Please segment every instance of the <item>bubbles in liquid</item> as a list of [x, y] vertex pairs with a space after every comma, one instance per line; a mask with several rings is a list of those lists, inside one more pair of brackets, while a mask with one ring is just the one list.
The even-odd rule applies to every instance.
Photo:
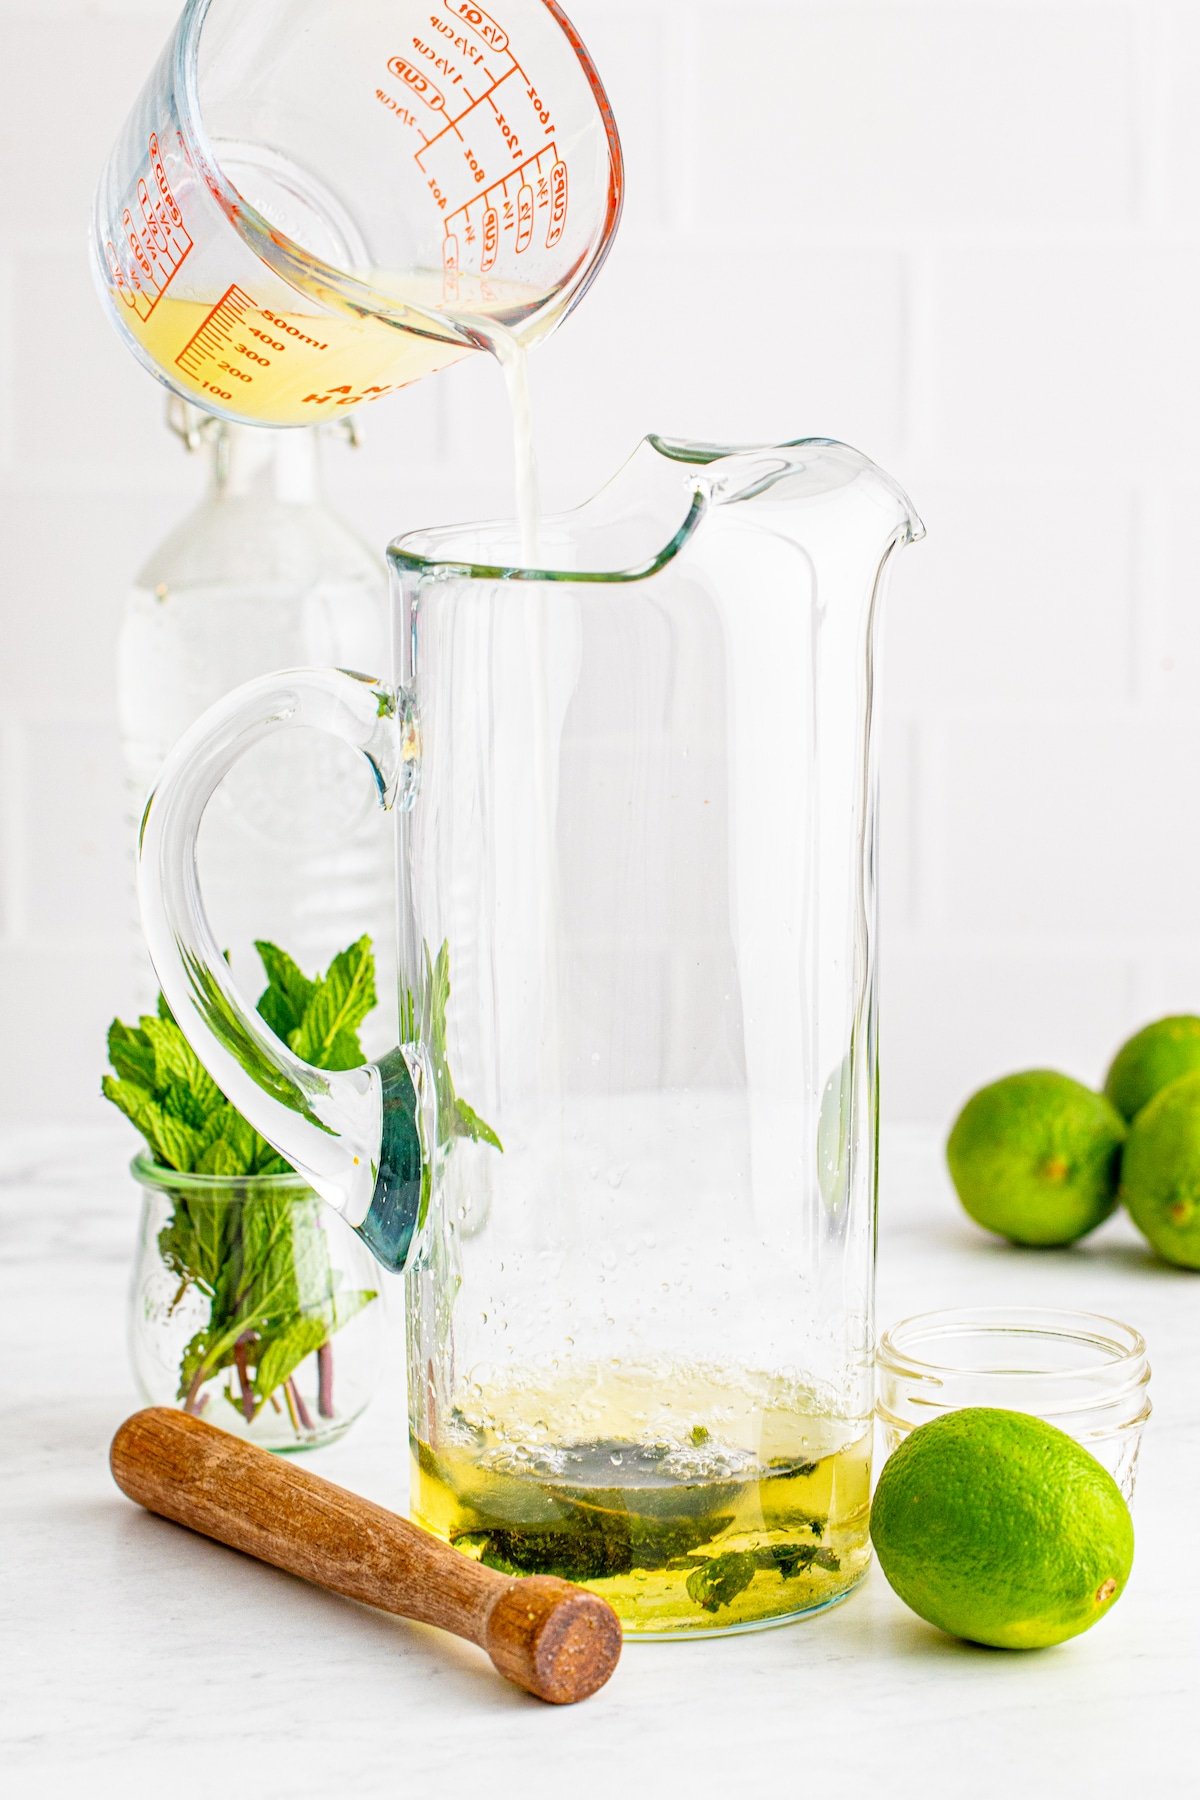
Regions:
[[470, 1555], [508, 1572], [555, 1574], [593, 1586], [615, 1606], [628, 1631], [703, 1631], [801, 1611], [847, 1592], [865, 1568], [870, 1458], [870, 1421], [834, 1417], [804, 1385], [781, 1377], [695, 1366], [634, 1367], [616, 1359], [564, 1366], [560, 1372], [510, 1371], [506, 1384], [453, 1411], [431, 1439], [414, 1441], [413, 1505], [420, 1521]]

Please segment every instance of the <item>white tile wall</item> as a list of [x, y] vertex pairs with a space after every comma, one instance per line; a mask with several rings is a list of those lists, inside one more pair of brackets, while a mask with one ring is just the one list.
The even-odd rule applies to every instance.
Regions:
[[[866, 448], [910, 486], [931, 534], [898, 568], [891, 609], [884, 754], [884, 1102], [892, 1116], [943, 1121], [971, 1085], [1017, 1064], [1052, 1062], [1094, 1079], [1120, 1033], [1156, 1009], [1200, 1006], [1200, 845], [1191, 824], [1200, 731], [1200, 353], [1200, 16], [1194, 0], [757, 0], [567, 0], [608, 81], [629, 154], [629, 207], [619, 246], [591, 298], [536, 361], [534, 378], [547, 502], [577, 500], [649, 429], [714, 437], [830, 432]], [[83, 253], [88, 197], [104, 153], [175, 14], [175, 0], [4, 0], [0, 30], [0, 460], [5, 603], [0, 665], [0, 1117], [85, 1117], [94, 1109], [104, 1023], [130, 994], [113, 701], [113, 648], [122, 590], [146, 551], [188, 504], [201, 473], [162, 431], [160, 393], [115, 343], [93, 301]], [[327, 459], [340, 505], [376, 541], [433, 518], [493, 511], [507, 503], [507, 425], [493, 370], [464, 365], [371, 417], [364, 450]]]

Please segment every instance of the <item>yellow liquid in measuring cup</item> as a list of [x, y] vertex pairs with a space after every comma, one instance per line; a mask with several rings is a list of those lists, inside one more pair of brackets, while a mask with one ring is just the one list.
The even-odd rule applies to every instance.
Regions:
[[461, 359], [469, 352], [461, 346], [369, 319], [330, 313], [285, 312], [249, 306], [232, 290], [218, 303], [163, 296], [145, 321], [131, 317], [131, 329], [156, 364], [203, 407], [227, 408], [248, 419], [270, 425], [302, 425], [367, 404]]
[[524, 1383], [455, 1407], [437, 1444], [416, 1440], [412, 1444], [412, 1512], [421, 1524], [479, 1561], [515, 1574], [553, 1574], [586, 1585], [611, 1603], [629, 1634], [684, 1633], [750, 1625], [816, 1608], [848, 1592], [867, 1567], [871, 1434], [862, 1421], [840, 1420], [818, 1410], [811, 1393], [768, 1377], [731, 1377], [704, 1370], [615, 1371], [597, 1366], [547, 1384]]

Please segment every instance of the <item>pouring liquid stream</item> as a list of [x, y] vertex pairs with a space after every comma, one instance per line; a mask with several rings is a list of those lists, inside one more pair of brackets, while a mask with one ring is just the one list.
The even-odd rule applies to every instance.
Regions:
[[[562, 1054], [556, 1002], [559, 925], [557, 842], [558, 746], [553, 742], [554, 676], [552, 661], [554, 591], [544, 583], [518, 584], [512, 602], [522, 608], [528, 700], [529, 763], [532, 791], [526, 829], [530, 833], [529, 869], [536, 873], [529, 918], [532, 930], [531, 959], [540, 971], [538, 1010], [541, 1022], [541, 1052], [549, 1080], [555, 1081]], [[538, 473], [526, 347], [515, 334], [491, 323], [479, 334], [503, 371], [511, 417], [519, 564], [528, 570], [541, 563]]]
[[500, 365], [505, 381], [512, 424], [516, 505], [521, 563], [526, 567], [535, 567], [539, 560], [538, 514], [539, 510], [538, 473], [528, 372], [528, 352], [516, 336], [493, 326], [488, 334], [488, 347]]

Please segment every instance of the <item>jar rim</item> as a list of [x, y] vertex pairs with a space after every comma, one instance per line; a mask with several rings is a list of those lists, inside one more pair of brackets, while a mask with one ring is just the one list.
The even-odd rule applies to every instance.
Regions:
[[225, 1202], [261, 1197], [268, 1194], [293, 1196], [312, 1195], [315, 1190], [296, 1172], [254, 1175], [226, 1176], [173, 1170], [144, 1153], [138, 1153], [129, 1164], [130, 1172], [139, 1184], [150, 1189], [176, 1191], [187, 1188], [197, 1199], [220, 1196]]
[[[877, 1362], [897, 1372], [906, 1371], [919, 1376], [969, 1376], [980, 1381], [1010, 1379], [1018, 1372], [1023, 1380], [1048, 1384], [1095, 1375], [1100, 1368], [1115, 1373], [1124, 1366], [1131, 1370], [1146, 1359], [1146, 1343], [1136, 1328], [1105, 1314], [1040, 1307], [1011, 1308], [997, 1306], [949, 1308], [912, 1316], [889, 1327], [879, 1338]], [[1051, 1369], [973, 1368], [960, 1361], [939, 1360], [920, 1352], [925, 1345], [970, 1334], [994, 1334], [999, 1339], [1051, 1339], [1107, 1353], [1102, 1357]], [[1147, 1369], [1140, 1379], [1149, 1379]]]

